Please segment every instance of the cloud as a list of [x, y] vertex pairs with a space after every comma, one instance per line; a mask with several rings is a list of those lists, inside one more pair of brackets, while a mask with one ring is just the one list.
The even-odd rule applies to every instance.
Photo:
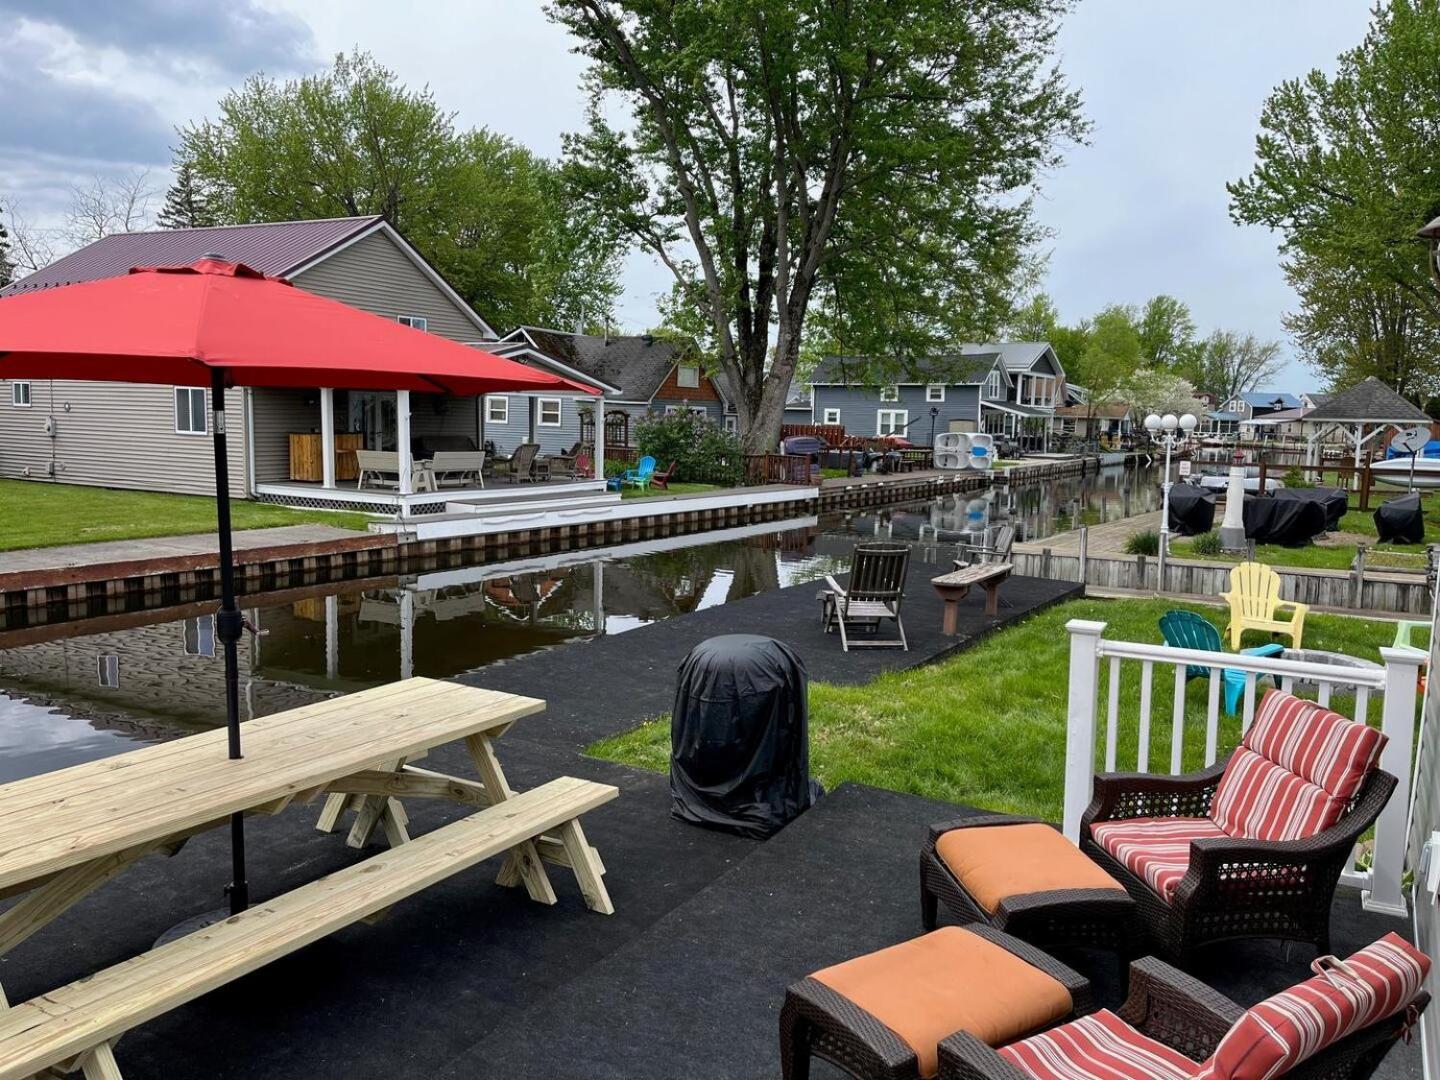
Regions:
[[166, 161], [173, 131], [150, 103], [93, 86], [49, 77], [15, 63], [0, 49], [0, 138], [0, 150], [7, 155], [51, 155], [119, 163], [155, 163]]
[[250, 0], [228, 0], [224, 4], [197, 0], [128, 0], [95, 4], [92, 0], [0, 0], [0, 14], [62, 29], [83, 45], [94, 49], [111, 49], [177, 70], [193, 67], [197, 63], [209, 63], [227, 75], [247, 75], [260, 68], [282, 74], [308, 68], [316, 57], [315, 39], [306, 23], [294, 15], [262, 7]]

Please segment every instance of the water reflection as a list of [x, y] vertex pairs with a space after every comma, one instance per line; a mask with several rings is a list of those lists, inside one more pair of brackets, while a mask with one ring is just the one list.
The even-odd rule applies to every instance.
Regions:
[[[249, 598], [246, 615], [262, 632], [241, 642], [242, 716], [253, 718], [414, 675], [448, 677], [601, 634], [614, 634], [845, 570], [856, 541], [876, 536], [915, 543], [919, 558], [944, 564], [954, 553], [954, 544], [1003, 522], [1013, 524], [1021, 540], [1149, 509], [1156, 503], [1152, 473], [1114, 469], [1091, 475], [846, 514], [754, 526], [421, 574], [324, 585]], [[5, 757], [1, 780], [116, 752], [134, 739], [149, 740], [223, 724], [223, 661], [217, 655], [211, 601], [157, 611], [135, 612], [0, 632], [0, 735]]]

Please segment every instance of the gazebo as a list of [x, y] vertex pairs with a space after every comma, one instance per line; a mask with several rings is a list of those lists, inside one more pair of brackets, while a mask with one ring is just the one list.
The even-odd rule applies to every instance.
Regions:
[[1314, 425], [1307, 442], [1307, 465], [1320, 465], [1320, 445], [1325, 438], [1335, 432], [1341, 432], [1354, 447], [1354, 464], [1357, 470], [1361, 467], [1364, 449], [1369, 442], [1393, 426], [1430, 425], [1429, 415], [1372, 375], [1344, 391], [1333, 394], [1329, 399], [1305, 415], [1305, 422]]

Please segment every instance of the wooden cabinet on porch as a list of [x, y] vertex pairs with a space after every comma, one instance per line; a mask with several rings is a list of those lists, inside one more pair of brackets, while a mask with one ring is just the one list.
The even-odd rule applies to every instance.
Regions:
[[[323, 482], [322, 438], [318, 433], [290, 433], [289, 438], [289, 480]], [[354, 480], [358, 478], [357, 460], [354, 451], [363, 449], [363, 435], [359, 433], [336, 433], [335, 438], [335, 481]]]

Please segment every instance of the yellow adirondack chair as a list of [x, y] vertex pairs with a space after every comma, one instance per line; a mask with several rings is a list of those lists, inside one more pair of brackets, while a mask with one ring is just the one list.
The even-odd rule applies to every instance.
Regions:
[[[1293, 649], [1302, 648], [1302, 629], [1309, 606], [1302, 603], [1282, 601], [1280, 597], [1280, 576], [1265, 564], [1246, 562], [1234, 567], [1230, 573], [1230, 591], [1220, 593], [1230, 606], [1230, 622], [1227, 630], [1230, 648], [1236, 651], [1240, 649], [1243, 632], [1248, 629], [1289, 635]], [[1289, 619], [1278, 619], [1277, 614], [1288, 610], [1291, 614]]]

